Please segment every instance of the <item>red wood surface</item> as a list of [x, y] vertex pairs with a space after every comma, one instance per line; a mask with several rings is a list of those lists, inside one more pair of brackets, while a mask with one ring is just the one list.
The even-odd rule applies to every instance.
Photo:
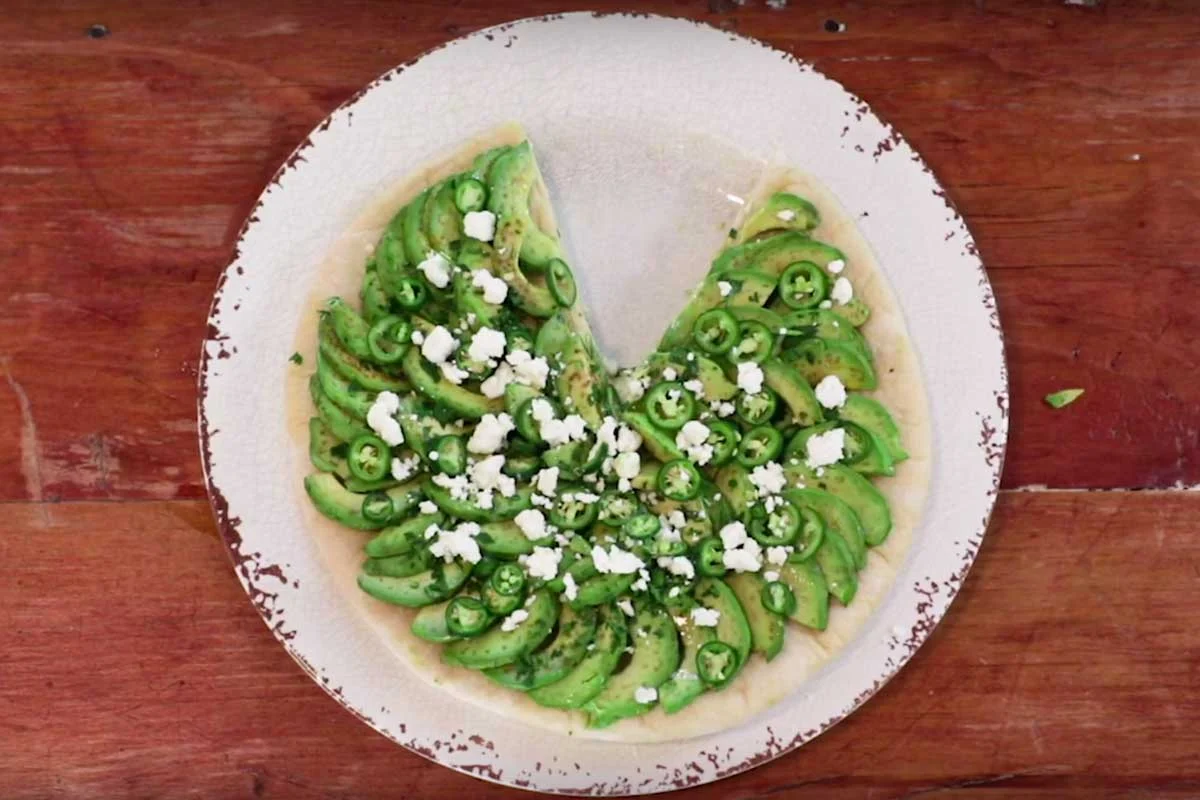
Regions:
[[[195, 375], [209, 298], [243, 219], [275, 167], [321, 118], [375, 75], [455, 35], [508, 19], [571, 8], [633, 9], [687, 16], [766, 40], [803, 57], [865, 99], [923, 154], [969, 221], [994, 284], [1006, 335], [1012, 380], [1012, 426], [1004, 486], [1067, 489], [1165, 488], [1200, 484], [1200, 133], [1200, 18], [1193, 3], [799, 2], [774, 10], [760, 0], [685, 0], [629, 4], [470, 0], [454, 3], [313, 2], [4, 3], [0, 26], [0, 559], [0, 797], [520, 797], [436, 767], [386, 742], [336, 706], [296, 668], [255, 618], [221, 552], [203, 496], [195, 436]], [[1200, 492], [1006, 492], [978, 566], [948, 619], [907, 670], [858, 713], [809, 747], [749, 774], [694, 792], [696, 797], [896, 797], [917, 794], [1005, 797], [1200, 796], [1200, 642], [1191, 613], [1200, 580]], [[1061, 412], [1046, 408], [1042, 395], [1069, 385], [1086, 387], [1085, 398]], [[823, 30], [828, 19], [846, 23], [842, 34]]]

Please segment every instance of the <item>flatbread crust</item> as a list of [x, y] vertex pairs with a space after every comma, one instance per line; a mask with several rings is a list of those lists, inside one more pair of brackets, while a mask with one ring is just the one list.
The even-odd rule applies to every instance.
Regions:
[[[396, 680], [424, 680], [471, 704], [561, 735], [629, 743], [670, 741], [735, 728], [790, 695], [853, 638], [877, 606], [882, 604], [909, 550], [928, 489], [931, 465], [929, 412], [917, 358], [909, 342], [902, 314], [868, 244], [833, 194], [809, 176], [792, 168], [768, 168], [744, 208], [753, 208], [774, 191], [789, 190], [812, 201], [824, 219], [813, 237], [839, 248], [847, 255], [846, 275], [873, 312], [863, 332], [874, 350], [881, 387], [873, 394], [893, 412], [911, 457], [898, 466], [896, 476], [875, 481], [891, 503], [894, 529], [885, 543], [869, 552], [867, 567], [860, 573], [858, 594], [848, 609], [832, 601], [828, 630], [818, 634], [790, 624], [783, 652], [769, 664], [755, 655], [727, 690], [704, 694], [682, 712], [668, 716], [660, 709], [602, 730], [587, 729], [583, 713], [542, 708], [520, 693], [496, 685], [480, 673], [441, 664], [440, 647], [413, 637], [408, 627], [415, 612], [379, 602], [357, 589], [356, 578], [362, 559], [363, 534], [333, 523], [314, 510], [300, 487], [311, 467], [307, 460], [308, 370], [288, 369], [289, 425], [297, 450], [291, 484], [322, 556], [346, 599], [385, 640], [398, 661]], [[426, 167], [365, 210], [329, 253], [313, 289], [294, 344], [309, 365], [316, 362], [316, 312], [326, 297], [357, 298], [365, 259], [393, 214], [426, 186], [469, 167], [475, 154], [495, 146], [518, 143], [527, 137], [519, 126], [510, 123], [466, 143], [451, 155]], [[534, 217], [544, 230], [557, 231], [544, 185], [535, 191]]]

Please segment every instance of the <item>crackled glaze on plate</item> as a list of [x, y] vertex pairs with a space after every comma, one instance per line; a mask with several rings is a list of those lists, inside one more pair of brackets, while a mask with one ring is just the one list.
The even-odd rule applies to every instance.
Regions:
[[[270, 628], [307, 672], [355, 714], [390, 738], [444, 765], [487, 779], [543, 791], [613, 795], [671, 790], [734, 774], [795, 748], [843, 718], [886, 682], [923, 642], [954, 597], [982, 540], [998, 483], [1007, 426], [1007, 387], [1000, 331], [991, 290], [966, 227], [918, 156], [858, 99], [785, 52], [696, 23], [664, 18], [577, 14], [520, 21], [459, 39], [381, 77], [327, 119], [280, 169], [248, 221], [214, 299], [201, 370], [200, 432], [210, 498], [240, 578]], [[559, 737], [453, 699], [435, 687], [398, 681], [387, 645], [346, 605], [304, 527], [299, 487], [262, 480], [263, 474], [291, 475], [304, 453], [289, 442], [284, 391], [293, 338], [324, 255], [362, 210], [419, 166], [470, 136], [513, 118], [523, 123], [537, 147], [601, 344], [615, 360], [629, 363], [648, 348], [704, 270], [723, 233], [715, 221], [745, 186], [753, 164], [768, 160], [797, 165], [825, 184], [858, 219], [904, 312], [930, 395], [935, 465], [926, 512], [892, 591], [852, 641], [796, 694], [736, 729], [677, 742], [635, 745]], [[445, 75], [473, 76], [448, 85]]]

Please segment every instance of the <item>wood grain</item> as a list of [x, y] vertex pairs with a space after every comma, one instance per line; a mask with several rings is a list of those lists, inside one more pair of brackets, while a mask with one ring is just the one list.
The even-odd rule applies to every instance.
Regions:
[[[1195, 797], [1200, 785], [1200, 638], [1190, 597], [1200, 586], [1200, 541], [1195, 532], [1196, 497], [1185, 493], [1049, 493], [1003, 493], [990, 537], [949, 616], [907, 668], [857, 713], [812, 744], [767, 766], [690, 793], [695, 798], [804, 798], [897, 797], [975, 785], [972, 795], [1004, 797], [1092, 797], [1140, 789], [1159, 797]], [[146, 797], [389, 798], [471, 796], [521, 798], [529, 795], [495, 788], [431, 764], [380, 737], [340, 708], [296, 667], [259, 621], [234, 578], [203, 501], [6, 505], [7, 535], [0, 540], [7, 576], [0, 588], [7, 623], [0, 628], [0, 794], [7, 798]]]
[[[446, 7], [437, 3], [166, 4], [150, 13], [133, 6], [18, 4], [0, 19], [0, 183], [0, 313], [0, 499], [193, 499], [203, 494], [194, 441], [195, 373], [208, 300], [244, 216], [277, 164], [321, 118], [373, 76], [447, 38], [505, 19], [560, 9], [562, 3], [465, 1]], [[1200, 367], [1199, 311], [1200, 123], [1200, 18], [1163, 4], [1123, 3], [1121, 10], [1037, 4], [892, 3], [864, 8], [805, 3], [774, 12], [760, 2], [640, 3], [637, 8], [690, 16], [768, 40], [809, 60], [865, 98], [927, 158], [969, 220], [996, 287], [1012, 366], [1014, 434], [1009, 451], [1005, 486], [1155, 487], [1200, 483]], [[1051, 412], [1040, 400], [1047, 392], [1076, 384], [1089, 390], [1069, 411]], [[85, 31], [94, 21], [107, 24], [110, 36], [92, 40]], [[827, 17], [849, 26], [839, 35], [822, 30]]]

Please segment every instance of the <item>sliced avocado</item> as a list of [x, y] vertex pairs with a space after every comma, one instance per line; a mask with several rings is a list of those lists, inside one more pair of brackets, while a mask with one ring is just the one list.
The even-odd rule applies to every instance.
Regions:
[[845, 405], [837, 412], [840, 418], [857, 424], [874, 434], [887, 450], [894, 462], [904, 461], [909, 455], [903, 447], [900, 430], [888, 410], [878, 400], [858, 394], [848, 395]]
[[531, 216], [529, 203], [532, 192], [541, 181], [541, 176], [537, 166], [532, 147], [527, 140], [496, 157], [488, 169], [487, 181], [489, 190], [488, 208], [501, 219], [518, 223], [524, 229], [519, 245], [519, 259], [532, 267], [542, 269], [553, 259], [562, 257], [562, 251], [554, 237], [538, 228]]
[[402, 230], [403, 210], [393, 218], [382, 235], [372, 255], [380, 285], [387, 296], [397, 296], [401, 278], [408, 274], [409, 265], [404, 250], [402, 240]]
[[856, 348], [864, 354], [869, 353], [869, 347], [863, 335], [848, 320], [831, 310], [823, 309], [811, 309], [795, 311], [784, 308], [784, 323], [789, 331], [789, 336], [804, 338], [817, 337], [830, 341], [838, 341]]
[[599, 613], [595, 608], [576, 609], [564, 605], [559, 612], [555, 635], [529, 655], [509, 665], [486, 671], [489, 677], [504, 686], [521, 691], [528, 691], [549, 685], [563, 678], [587, 656], [587, 648], [595, 636]]
[[558, 311], [559, 307], [542, 276], [529, 277], [522, 271], [518, 259], [518, 255], [530, 229], [535, 228], [532, 222], [506, 217], [499, 217], [493, 247], [496, 254], [490, 270], [509, 285], [510, 290], [509, 297], [518, 308], [533, 317], [548, 318]]
[[751, 651], [753, 643], [751, 629], [744, 610], [733, 591], [724, 580], [717, 578], [704, 578], [697, 583], [694, 595], [697, 601], [704, 606], [717, 610], [720, 614], [716, 631], [717, 639], [730, 645], [738, 655], [738, 670], [744, 665]]
[[310, 394], [317, 411], [318, 417], [331, 435], [344, 442], [350, 442], [359, 437], [371, 433], [370, 429], [362, 421], [351, 414], [338, 405], [322, 391], [318, 376], [314, 373], [309, 380]]
[[511, 521], [497, 521], [483, 524], [476, 540], [481, 550], [489, 555], [504, 557], [514, 557], [520, 555], [532, 553], [535, 544], [545, 544], [550, 542], [550, 537], [536, 543], [527, 538], [517, 525]]
[[576, 599], [572, 601], [572, 605], [577, 608], [605, 605], [614, 601], [628, 591], [637, 578], [637, 574], [622, 574], [608, 573], [589, 578], [579, 585]]
[[421, 354], [417, 348], [410, 348], [402, 362], [406, 374], [415, 388], [435, 402], [443, 405], [470, 419], [478, 419], [489, 413], [499, 413], [504, 408], [502, 398], [488, 398], [483, 395], [430, 374], [426, 369]]
[[520, 512], [531, 507], [532, 488], [528, 485], [519, 486], [513, 496], [508, 497], [498, 494], [493, 495], [493, 508], [483, 509], [470, 500], [458, 500], [452, 497], [449, 490], [430, 482], [424, 484], [424, 491], [430, 501], [434, 502], [446, 515], [464, 520], [482, 523], [512, 519]]
[[749, 474], [745, 467], [736, 462], [730, 462], [717, 470], [714, 479], [723, 499], [728, 502], [735, 515], [739, 517], [746, 513], [757, 496], [757, 491], [749, 481]]
[[367, 555], [373, 558], [383, 558], [410, 553], [426, 541], [425, 533], [430, 525], [441, 525], [445, 517], [439, 512], [432, 514], [423, 514], [409, 518], [398, 524], [383, 529], [365, 545], [364, 549]]
[[328, 314], [322, 316], [318, 329], [318, 348], [319, 358], [324, 359], [350, 382], [365, 389], [377, 391], [404, 391], [407, 387], [407, 383], [403, 378], [386, 372], [355, 357], [341, 345]]
[[847, 304], [843, 305], [835, 306], [834, 310], [853, 325], [859, 328], [866, 323], [870, 317], [870, 308], [860, 299], [856, 297], [850, 300]]
[[390, 313], [390, 302], [377, 271], [371, 271], [365, 272], [360, 291], [360, 299], [363, 310], [363, 316], [367, 323], [372, 324]]
[[800, 340], [785, 351], [781, 356], [811, 384], [815, 385], [828, 375], [836, 375], [849, 390], [871, 390], [877, 388], [877, 378], [871, 359], [858, 349], [843, 342], [814, 338]]
[[333, 368], [325, 357], [318, 353], [317, 376], [324, 394], [340, 407], [359, 420], [365, 419], [377, 394], [354, 385]]
[[342, 346], [356, 358], [369, 360], [371, 356], [367, 343], [367, 339], [370, 327], [358, 312], [353, 309], [341, 297], [331, 297], [325, 303], [323, 309], [324, 318], [328, 319]]
[[413, 608], [421, 607], [448, 599], [465, 582], [471, 571], [471, 565], [456, 561], [448, 563], [437, 563], [428, 571], [404, 578], [376, 576], [360, 573], [357, 581], [360, 588], [369, 595], [389, 604]]
[[416, 196], [402, 211], [401, 236], [406, 258], [409, 264], [415, 267], [426, 259], [431, 249], [429, 241], [423, 229], [424, 208], [431, 191], [427, 189]]
[[537, 333], [534, 347], [535, 355], [549, 360], [563, 351], [566, 347], [568, 341], [574, 333], [567, 315], [566, 311], [559, 311], [543, 322]]
[[622, 420], [631, 428], [641, 435], [646, 448], [654, 458], [662, 462], [683, 458], [682, 452], [676, 444], [673, 437], [654, 426], [646, 415], [640, 412], [625, 412], [622, 416]]
[[593, 429], [600, 427], [604, 418], [597, 399], [601, 394], [605, 383], [604, 375], [591, 360], [590, 352], [580, 335], [573, 332], [566, 340], [565, 346], [562, 351], [563, 367], [555, 380], [559, 398], [570, 408], [582, 417]]
[[850, 550], [858, 569], [865, 568], [867, 550], [865, 538], [861, 523], [852, 508], [842, 500], [834, 495], [816, 488], [786, 489], [782, 495], [798, 507], [808, 507], [816, 511], [825, 523], [827, 530], [831, 530], [838, 534]]
[[885, 540], [891, 529], [892, 523], [887, 500], [869, 480], [843, 465], [837, 464], [822, 467], [820, 476], [801, 461], [796, 464], [789, 463], [785, 467], [785, 473], [793, 483], [798, 482], [805, 487], [825, 490], [845, 501], [854, 511], [862, 525], [865, 539], [869, 546], [877, 546]]
[[760, 574], [750, 573], [734, 573], [727, 575], [724, 579], [737, 598], [746, 615], [750, 627], [753, 650], [761, 654], [768, 661], [772, 660], [782, 649], [784, 643], [785, 625], [785, 618], [768, 610], [762, 603], [762, 591], [767, 582]]
[[459, 638], [448, 631], [445, 613], [450, 601], [449, 600], [423, 607], [415, 615], [410, 628], [414, 635], [426, 641], [441, 644], [453, 641]]
[[730, 305], [727, 309], [737, 319], [744, 322], [748, 321], [761, 323], [768, 328], [773, 337], [778, 337], [781, 329], [785, 328], [784, 319], [781, 315], [768, 309], [753, 305]]
[[724, 299], [725, 304], [731, 306], [764, 306], [777, 286], [778, 278], [753, 269], [746, 270], [733, 270], [725, 273], [721, 276], [721, 280], [730, 284], [732, 290]]
[[590, 727], [599, 728], [605, 727], [625, 718], [636, 716], [649, 711], [653, 703], [639, 703], [635, 696], [638, 689], [645, 687], [658, 689], [678, 668], [680, 657], [678, 636], [672, 618], [664, 608], [656, 607], [642, 609], [637, 614], [630, 640], [634, 650], [631, 660], [623, 670], [611, 676], [601, 692], [584, 706]]
[[814, 425], [824, 419], [824, 414], [812, 388], [800, 373], [778, 358], [771, 358], [762, 364], [764, 382], [784, 400], [792, 414], [792, 421], [796, 424], [804, 426]]
[[796, 563], [789, 562], [779, 568], [780, 579], [791, 588], [797, 602], [796, 608], [789, 618], [797, 623], [816, 630], [825, 630], [828, 624], [829, 604], [829, 591], [823, 575], [819, 567], [812, 560]]
[[513, 148], [509, 145], [501, 145], [478, 154], [473, 161], [467, 176], [476, 180], [486, 182], [489, 170], [491, 166], [497, 158]]
[[793, 230], [808, 234], [820, 225], [820, 216], [818, 210], [810, 202], [791, 193], [779, 192], [771, 196], [742, 226], [738, 232], [737, 241], [742, 242], [753, 239], [762, 233], [783, 230]]
[[309, 421], [309, 454], [311, 463], [319, 470], [326, 472], [334, 472], [343, 460], [334, 455], [333, 449], [342, 443], [329, 429], [323, 420], [319, 417], [312, 417]]
[[600, 608], [596, 633], [593, 642], [585, 648], [585, 656], [572, 670], [559, 680], [528, 692], [531, 699], [543, 706], [568, 709], [581, 707], [600, 693], [624, 652], [628, 636], [627, 624], [622, 613], [613, 607]]
[[[835, 248], [809, 238], [806, 234], [790, 230], [750, 244], [731, 248], [718, 259], [719, 267], [715, 267], [718, 275], [734, 269], [754, 269], [777, 279], [793, 263], [804, 261], [813, 262], [824, 269], [832, 261], [845, 258], [844, 254]], [[725, 254], [734, 254], [728, 258]]]
[[814, 561], [821, 570], [827, 584], [829, 592], [841, 602], [843, 606], [848, 606], [856, 594], [858, 584], [855, 560], [848, 546], [839, 534], [827, 529], [821, 544], [814, 555]]
[[455, 184], [453, 179], [448, 179], [432, 189], [424, 208], [424, 231], [432, 250], [444, 253], [450, 252], [450, 246], [462, 238], [462, 215], [455, 203]]
[[419, 548], [406, 553], [380, 558], [367, 558], [362, 565], [362, 572], [367, 575], [407, 578], [430, 569], [434, 559], [426, 548]]
[[455, 271], [453, 278], [454, 301], [459, 316], [464, 319], [470, 315], [474, 315], [473, 329], [484, 326], [493, 326], [501, 316], [502, 306], [487, 303], [483, 297], [482, 290], [474, 285], [472, 273], [464, 271]]
[[559, 605], [552, 594], [545, 590], [539, 590], [531, 595], [531, 601], [527, 602], [524, 609], [529, 615], [513, 629], [506, 632], [499, 624], [477, 637], [459, 640], [446, 646], [443, 651], [443, 660], [447, 663], [480, 670], [489, 669], [512, 663], [533, 650], [550, 634], [559, 613]]
[[307, 476], [304, 481], [305, 489], [317, 510], [330, 519], [358, 530], [369, 531], [384, 527], [384, 522], [377, 523], [369, 521], [361, 514], [364, 495], [353, 493], [346, 489], [332, 473], [314, 473]]
[[631, 486], [635, 491], [644, 492], [653, 490], [656, 485], [657, 474], [662, 465], [659, 461], [649, 458], [643, 458], [638, 475], [631, 479]]
[[683, 648], [679, 667], [667, 681], [660, 686], [658, 700], [665, 713], [672, 714], [682, 710], [706, 691], [707, 687], [699, 677], [696, 659], [699, 649], [704, 645], [717, 637], [714, 628], [696, 626], [682, 616], [675, 620], [682, 642]]

